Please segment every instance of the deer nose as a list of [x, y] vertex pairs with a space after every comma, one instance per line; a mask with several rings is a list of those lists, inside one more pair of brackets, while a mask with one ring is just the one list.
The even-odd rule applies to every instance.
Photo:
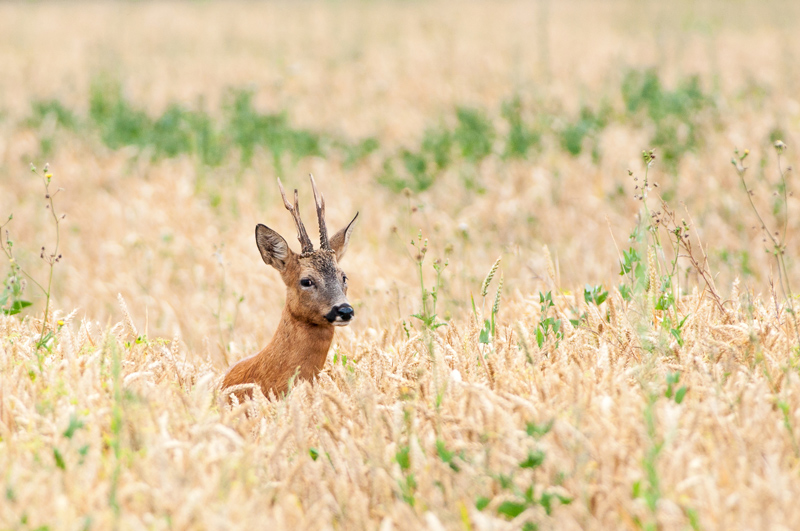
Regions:
[[347, 321], [351, 320], [354, 315], [354, 310], [352, 306], [348, 304], [343, 304], [336, 308], [336, 313], [338, 317], [340, 317], [343, 321]]

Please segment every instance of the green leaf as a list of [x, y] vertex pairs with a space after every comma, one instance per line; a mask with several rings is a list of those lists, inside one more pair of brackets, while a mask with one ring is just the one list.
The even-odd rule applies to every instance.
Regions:
[[675, 401], [677, 404], [681, 404], [688, 390], [686, 386], [683, 386], [676, 392], [675, 397]]
[[533, 452], [529, 452], [528, 457], [523, 461], [519, 463], [520, 468], [530, 468], [532, 469], [540, 467], [544, 461], [545, 457], [545, 453], [539, 450]]
[[525, 490], [524, 496], [525, 502], [529, 505], [533, 504], [535, 502], [534, 497], [534, 486], [532, 485]]
[[65, 431], [64, 430], [63, 436], [69, 439], [71, 439], [77, 430], [82, 428], [86, 425], [81, 421], [73, 414], [70, 417], [69, 425]]
[[545, 510], [546, 514], [549, 516], [552, 512], [552, 498], [555, 496], [546, 491], [541, 494], [540, 503]]
[[593, 287], [587, 284], [584, 289], [584, 299], [587, 304], [592, 303], [598, 306], [602, 304], [605, 301], [609, 294], [607, 291], [604, 291], [602, 285], [598, 285]]
[[619, 287], [620, 293], [625, 301], [628, 302], [631, 300], [632, 296], [632, 291], [630, 287], [626, 285], [622, 284]]
[[693, 530], [697, 530], [701, 529], [699, 517], [698, 513], [695, 509], [688, 507], [684, 507], [684, 510], [689, 520], [691, 526]]
[[66, 467], [65, 462], [62, 455], [58, 449], [57, 448], [53, 448], [53, 452], [55, 461], [58, 468], [65, 470]]
[[490, 499], [486, 497], [478, 497], [475, 504], [476, 508], [480, 511], [481, 511], [487, 507], [490, 502]]
[[534, 422], [530, 422], [526, 423], [526, 432], [529, 436], [533, 436], [539, 438], [547, 434], [551, 429], [555, 421], [551, 420], [546, 423], [538, 425]]
[[679, 346], [683, 347], [684, 345], [684, 341], [681, 335], [680, 329], [671, 328], [670, 331], [671, 335], [675, 338]]
[[444, 441], [438, 439], [436, 442], [437, 453], [442, 461], [448, 462], [453, 458], [454, 453], [447, 450]]
[[399, 465], [403, 471], [407, 471], [410, 467], [410, 446], [403, 446], [396, 454], [396, 460]]
[[319, 452], [314, 448], [309, 448], [309, 454], [312, 459], [312, 460], [316, 461], [317, 460], [319, 456]]
[[623, 276], [633, 270], [636, 265], [640, 262], [640, 258], [637, 250], [632, 248], [627, 251], [623, 250], [623, 260], [621, 263], [621, 268], [620, 275]]
[[32, 305], [30, 301], [18, 300], [13, 302], [9, 308], [3, 309], [3, 313], [10, 316], [15, 315], [21, 312], [21, 310]]
[[491, 328], [491, 324], [489, 320], [485, 320], [484, 327], [481, 331], [479, 337], [479, 342], [482, 344], [489, 344], [489, 337]]
[[669, 293], [663, 293], [659, 298], [654, 309], [659, 310], [666, 310], [670, 308], [674, 303], [674, 298], [671, 292]]
[[505, 501], [498, 507], [497, 512], [500, 515], [507, 516], [510, 520], [516, 517], [523, 512], [526, 508], [525, 504], [519, 503], [520, 502]]
[[453, 451], [448, 451], [443, 440], [437, 440], [436, 443], [437, 452], [441, 460], [449, 465], [452, 470], [456, 472], [460, 472], [460, 468], [457, 464], [453, 462], [454, 457], [456, 457], [456, 453]]
[[49, 349], [48, 343], [54, 338], [52, 331], [48, 331], [48, 332], [41, 340], [37, 342], [36, 346], [37, 350], [39, 348], [45, 348]]

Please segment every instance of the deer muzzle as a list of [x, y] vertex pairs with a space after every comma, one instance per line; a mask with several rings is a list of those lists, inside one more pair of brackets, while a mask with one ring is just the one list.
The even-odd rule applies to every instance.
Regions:
[[325, 317], [329, 322], [335, 326], [347, 326], [354, 317], [355, 312], [352, 306], [348, 302], [334, 306]]

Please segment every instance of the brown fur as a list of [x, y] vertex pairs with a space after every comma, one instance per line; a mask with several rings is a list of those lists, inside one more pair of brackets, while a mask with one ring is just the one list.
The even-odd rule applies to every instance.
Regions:
[[[286, 393], [291, 379], [312, 380], [324, 366], [334, 333], [334, 327], [317, 325], [298, 319], [285, 307], [278, 327], [271, 341], [262, 351], [255, 355], [240, 361], [229, 370], [222, 385], [223, 389], [237, 384], [248, 383], [258, 384], [265, 395], [269, 396], [270, 391], [279, 396]], [[252, 395], [248, 392], [236, 392], [237, 397], [240, 401]]]
[[[330, 249], [321, 249], [301, 254], [294, 253], [279, 234], [263, 225], [256, 227], [256, 241], [264, 262], [278, 270], [286, 286], [286, 301], [280, 322], [272, 339], [266, 347], [256, 355], [243, 359], [230, 368], [223, 381], [222, 389], [246, 383], [256, 383], [268, 398], [271, 391], [277, 396], [287, 393], [291, 379], [313, 380], [323, 368], [334, 334], [334, 326], [326, 317], [336, 306], [347, 305], [346, 293], [347, 289], [346, 277], [337, 264], [346, 250], [355, 219], [330, 239]], [[247, 391], [234, 391], [240, 401], [253, 395]], [[303, 287], [301, 280], [314, 282], [312, 287]]]

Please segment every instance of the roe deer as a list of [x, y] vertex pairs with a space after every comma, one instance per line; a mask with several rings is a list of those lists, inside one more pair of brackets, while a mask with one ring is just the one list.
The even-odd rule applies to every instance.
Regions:
[[[272, 391], [277, 397], [286, 392], [293, 377], [311, 381], [323, 368], [334, 333], [334, 326], [347, 326], [354, 318], [354, 308], [346, 301], [347, 277], [337, 264], [345, 254], [357, 214], [347, 226], [328, 239], [324, 216], [325, 204], [312, 175], [310, 177], [315, 201], [320, 233], [320, 249], [314, 250], [299, 213], [297, 189], [294, 193], [294, 207], [287, 200], [280, 178], [278, 183], [285, 207], [294, 218], [301, 247], [301, 254], [297, 254], [290, 249], [285, 239], [275, 231], [262, 224], [256, 226], [255, 234], [257, 246], [265, 263], [278, 270], [286, 287], [286, 300], [281, 319], [271, 341], [261, 352], [239, 362], [230, 368], [223, 381], [222, 389], [240, 384], [251, 383], [258, 384], [267, 398]], [[250, 392], [233, 392], [240, 401], [246, 396], [253, 396]]]

